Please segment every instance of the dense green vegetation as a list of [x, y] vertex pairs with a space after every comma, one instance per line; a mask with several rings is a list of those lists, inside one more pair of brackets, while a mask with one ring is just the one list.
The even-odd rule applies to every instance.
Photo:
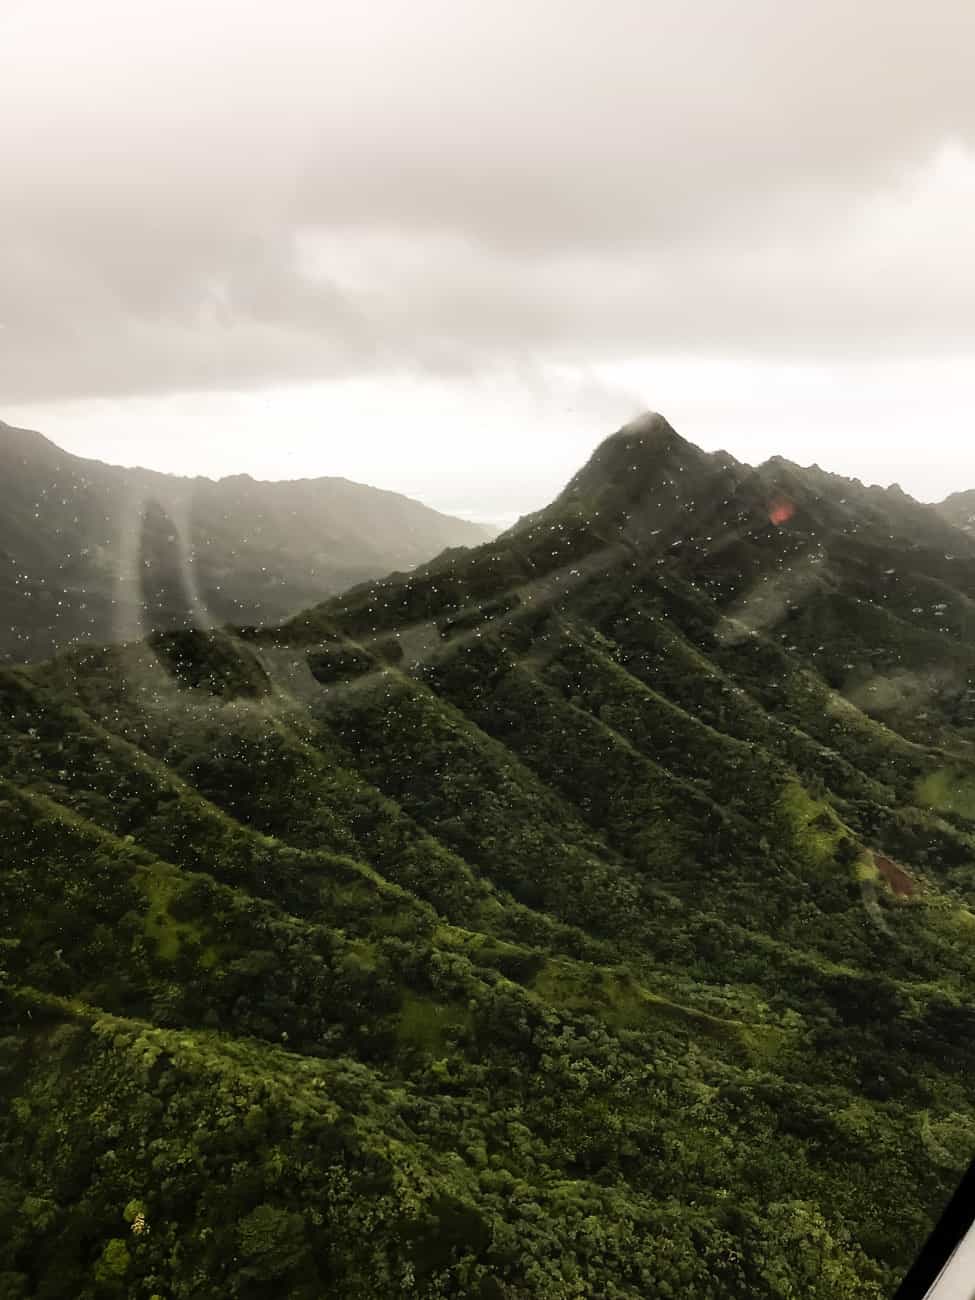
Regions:
[[[975, 774], [965, 701], [975, 669], [964, 613], [975, 592], [975, 545], [913, 502], [775, 462], [756, 471], [696, 451], [658, 421], [611, 438], [553, 505], [496, 542], [337, 598], [277, 632], [190, 632], [0, 672], [0, 1150], [0, 1297], [465, 1298], [496, 1300], [669, 1297], [834, 1300], [889, 1297], [975, 1148]], [[766, 502], [787, 493], [796, 510], [785, 527], [770, 525]]]

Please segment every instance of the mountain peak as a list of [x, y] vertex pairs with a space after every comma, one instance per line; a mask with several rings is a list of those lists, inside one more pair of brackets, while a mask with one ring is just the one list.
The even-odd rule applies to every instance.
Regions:
[[678, 451], [702, 455], [698, 449], [681, 437], [661, 414], [649, 410], [625, 424], [599, 444], [588, 462], [581, 468], [570, 482], [569, 489], [578, 482], [584, 482], [597, 473], [604, 478], [618, 474], [631, 475], [634, 471], [649, 468], [661, 458]]
[[693, 495], [696, 485], [716, 468], [711, 457], [679, 435], [661, 413], [649, 411], [632, 420], [604, 440], [563, 491], [556, 504], [581, 506], [605, 516], [626, 515], [635, 503], [664, 489], [677, 491], [680, 496]]
[[[621, 454], [635, 453], [648, 466], [655, 458], [675, 453], [701, 457], [705, 455], [695, 445], [685, 440], [659, 412], [647, 411], [624, 425], [616, 432], [604, 440], [596, 454], [605, 451], [611, 459]], [[639, 463], [636, 468], [642, 467]]]
[[653, 410], [647, 410], [622, 426], [613, 437], [638, 435], [646, 438], [653, 437], [679, 436], [663, 415]]

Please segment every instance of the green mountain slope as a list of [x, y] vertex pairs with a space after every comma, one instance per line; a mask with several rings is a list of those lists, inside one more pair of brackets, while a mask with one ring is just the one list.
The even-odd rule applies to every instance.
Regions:
[[333, 592], [398, 567], [410, 568], [449, 546], [478, 544], [491, 534], [485, 527], [447, 516], [406, 497], [337, 478], [260, 483], [243, 474], [219, 480], [181, 478], [139, 469], [125, 469], [70, 455], [39, 434], [0, 423], [0, 600], [5, 616], [0, 623], [0, 662], [37, 660], [76, 643], [136, 639], [156, 629], [224, 623], [275, 623]]
[[350, 591], [274, 630], [181, 631], [0, 673], [0, 791], [6, 835], [1, 883], [0, 1296], [480, 1297], [484, 1300], [579, 1297], [860, 1298], [890, 1296], [975, 1148], [975, 779], [971, 602], [975, 594], [975, 543], [911, 499], [777, 461], [755, 469], [697, 451], [655, 416], [613, 435], [552, 505], [489, 544]]

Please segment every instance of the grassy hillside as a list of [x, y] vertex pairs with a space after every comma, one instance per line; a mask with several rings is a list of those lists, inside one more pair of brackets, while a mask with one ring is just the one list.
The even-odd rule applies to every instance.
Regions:
[[274, 632], [188, 632], [0, 672], [0, 790], [6, 834], [0, 886], [0, 1143], [0, 1297], [471, 1297], [493, 1300], [672, 1297], [840, 1300], [889, 1297], [975, 1149], [975, 781], [969, 701], [975, 658], [965, 619], [975, 591], [975, 546], [915, 502], [776, 461], [755, 470], [697, 452], [658, 419], [611, 438], [554, 504], [495, 542], [339, 597]]

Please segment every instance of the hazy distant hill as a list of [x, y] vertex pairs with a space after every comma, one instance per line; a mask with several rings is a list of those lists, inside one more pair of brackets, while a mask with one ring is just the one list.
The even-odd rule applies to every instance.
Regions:
[[655, 415], [611, 436], [552, 504], [492, 542], [337, 596], [273, 631], [163, 634], [139, 645], [73, 651], [48, 664], [0, 671], [0, 1292], [11, 1297], [211, 1297], [371, 1300], [888, 1300], [975, 1148], [975, 542], [910, 497], [774, 460], [755, 469], [696, 449]]
[[116, 467], [70, 455], [39, 434], [0, 424], [0, 659], [38, 659], [82, 639], [97, 643], [135, 638], [155, 629], [192, 624], [276, 622], [324, 596], [391, 569], [408, 569], [449, 546], [477, 544], [492, 530], [442, 514], [404, 496], [336, 478], [261, 483], [244, 474], [216, 481]]

